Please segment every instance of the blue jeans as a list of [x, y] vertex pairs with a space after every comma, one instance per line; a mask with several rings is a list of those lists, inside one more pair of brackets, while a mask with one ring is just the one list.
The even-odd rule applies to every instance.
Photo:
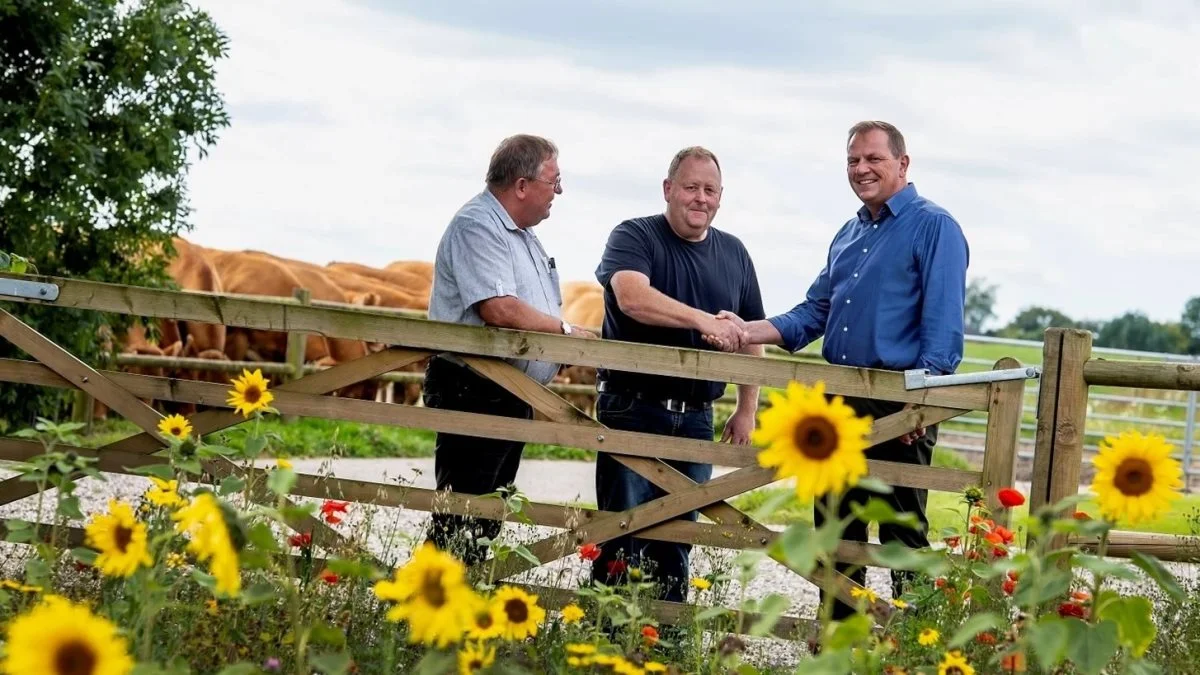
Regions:
[[[691, 545], [640, 539], [628, 535], [600, 544], [601, 556], [593, 562], [592, 579], [610, 585], [620, 583], [625, 575], [620, 563], [626, 567], [638, 567], [645, 575], [658, 584], [659, 599], [682, 602], [690, 579], [688, 571]], [[656, 402], [635, 399], [631, 396], [605, 393], [599, 395], [597, 402], [597, 419], [609, 428], [712, 441], [714, 436], [712, 408], [678, 413], [670, 411]], [[597, 456], [596, 487], [599, 509], [607, 511], [624, 511], [663, 496], [665, 492], [606, 453]], [[707, 482], [712, 477], [712, 465], [673, 460], [662, 460], [698, 483]], [[699, 512], [694, 510], [679, 517], [696, 522]]]

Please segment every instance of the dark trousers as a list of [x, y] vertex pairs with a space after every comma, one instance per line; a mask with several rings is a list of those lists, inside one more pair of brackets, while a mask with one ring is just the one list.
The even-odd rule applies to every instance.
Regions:
[[[851, 513], [850, 503], [865, 504], [872, 497], [884, 500], [897, 512], [908, 512], [916, 515], [923, 529], [919, 531], [893, 524], [879, 525], [879, 538], [882, 544], [897, 540], [912, 549], [928, 547], [927, 489], [893, 486], [893, 492], [887, 496], [852, 487], [841, 496], [838, 517], [843, 519]], [[894, 439], [869, 448], [865, 454], [868, 459], [883, 460], [927, 466], [931, 464], [933, 450], [937, 437], [937, 426], [927, 426], [925, 436], [908, 445]], [[899, 411], [904, 407], [904, 403], [844, 397], [846, 404], [851, 406], [859, 415], [870, 415], [876, 420]], [[848, 541], [867, 542], [868, 523], [855, 519], [847, 525], [842, 538]], [[910, 573], [892, 569], [891, 574], [894, 598], [903, 594], [904, 584], [913, 577]], [[836, 600], [833, 607], [833, 620], [845, 619], [854, 613], [854, 608]], [[859, 568], [848, 576], [861, 585], [865, 584], [865, 569]], [[814, 507], [814, 523], [819, 528], [825, 520], [821, 509]], [[844, 574], [853, 566], [839, 562], [836, 569]], [[826, 498], [826, 509], [831, 506]]]
[[[435, 442], [435, 476], [437, 489], [476, 495], [491, 493], [514, 482], [524, 446], [523, 442], [492, 439], [438, 432]], [[435, 356], [427, 366], [424, 384], [424, 402], [427, 407], [528, 419], [533, 418], [530, 406], [493, 382], [464, 367]], [[427, 538], [439, 548], [457, 555], [470, 566], [486, 558], [487, 548], [476, 543], [480, 537], [496, 538], [501, 530], [501, 521], [434, 512]]]
[[[686, 596], [691, 545], [639, 539], [628, 535], [600, 544], [601, 554], [592, 567], [592, 580], [611, 585], [621, 583], [628, 567], [637, 567], [651, 580], [658, 584], [659, 599], [681, 602]], [[634, 399], [631, 395], [599, 394], [597, 402], [597, 420], [610, 428], [705, 440], [713, 440], [713, 420], [711, 408], [679, 413], [670, 411], [657, 402]], [[606, 453], [597, 456], [596, 487], [599, 510], [624, 511], [662, 496], [665, 492]], [[698, 483], [707, 482], [712, 476], [712, 465], [672, 460], [662, 460]], [[694, 510], [679, 517], [696, 522], [699, 514]]]

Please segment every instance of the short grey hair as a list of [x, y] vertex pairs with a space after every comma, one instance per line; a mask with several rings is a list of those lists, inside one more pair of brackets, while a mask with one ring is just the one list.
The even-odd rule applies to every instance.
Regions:
[[554, 143], [542, 137], [524, 134], [518, 134], [504, 139], [497, 147], [491, 157], [486, 177], [487, 186], [498, 188], [507, 188], [521, 178], [537, 178], [541, 170], [543, 163], [557, 156], [559, 150]]
[[667, 177], [668, 180], [674, 180], [682, 161], [688, 158], [693, 158], [711, 160], [716, 166], [720, 174], [720, 164], [715, 154], [709, 150], [700, 146], [690, 146], [679, 151], [673, 158], [669, 166]]
[[847, 138], [847, 147], [855, 135], [874, 130], [884, 131], [888, 137], [889, 148], [895, 158], [903, 157], [906, 153], [906, 145], [904, 137], [897, 127], [887, 122], [875, 120], [860, 121], [850, 128]]

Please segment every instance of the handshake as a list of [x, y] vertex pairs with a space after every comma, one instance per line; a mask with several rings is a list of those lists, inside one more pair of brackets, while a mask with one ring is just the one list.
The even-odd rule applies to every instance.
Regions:
[[704, 340], [718, 349], [728, 352], [736, 352], [751, 344], [746, 322], [732, 312], [723, 310], [713, 317], [709, 317], [702, 321], [699, 329]]

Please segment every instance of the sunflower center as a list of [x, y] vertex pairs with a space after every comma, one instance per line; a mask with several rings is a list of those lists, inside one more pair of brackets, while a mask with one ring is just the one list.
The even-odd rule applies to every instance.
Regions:
[[422, 586], [422, 594], [428, 604], [435, 608], [439, 608], [445, 604], [446, 600], [446, 594], [441, 582], [441, 570], [431, 570], [426, 572]]
[[118, 525], [114, 531], [114, 541], [116, 546], [120, 551], [125, 552], [133, 537], [133, 529], [124, 525]]
[[476, 625], [481, 629], [486, 629], [491, 627], [493, 623], [492, 615], [488, 612], [484, 612], [476, 615]]
[[1152, 467], [1146, 460], [1139, 458], [1127, 458], [1121, 462], [1115, 473], [1114, 484], [1125, 496], [1139, 496], [1150, 491], [1154, 484]]
[[963, 675], [964, 671], [958, 666], [956, 665], [947, 667], [945, 671], [948, 675]]
[[472, 671], [480, 669], [483, 667], [482, 659], [476, 658], [469, 662], [468, 666]]
[[245, 391], [243, 393], [243, 398], [247, 403], [252, 404], [258, 403], [262, 395], [262, 391], [255, 385], [251, 385], [246, 387]]
[[61, 645], [55, 654], [54, 665], [54, 675], [92, 675], [97, 662], [96, 654], [88, 644], [82, 641], [74, 640]]
[[171, 435], [178, 437], [182, 435], [182, 427], [178, 426], [171, 426], [170, 431]]
[[509, 621], [518, 624], [523, 623], [528, 619], [529, 615], [528, 608], [524, 601], [518, 598], [514, 598], [507, 601], [504, 606], [504, 609]]
[[838, 439], [836, 427], [828, 420], [822, 417], [811, 416], [803, 419], [796, 425], [793, 434], [794, 443], [801, 453], [812, 460], [825, 460], [833, 454], [837, 447]]

